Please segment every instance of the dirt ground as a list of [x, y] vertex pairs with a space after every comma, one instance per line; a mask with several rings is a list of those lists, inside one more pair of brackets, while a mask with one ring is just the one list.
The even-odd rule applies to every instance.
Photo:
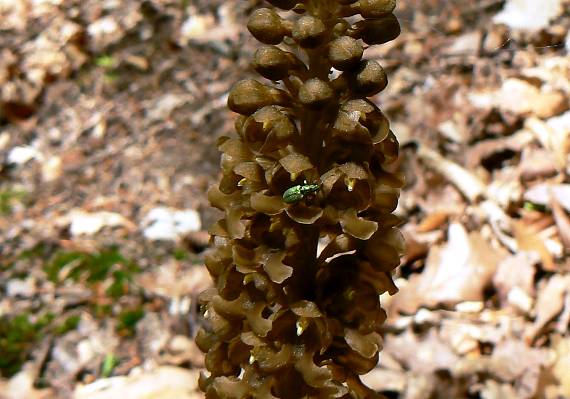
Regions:
[[[200, 323], [195, 297], [210, 283], [202, 258], [208, 246], [207, 228], [219, 215], [207, 205], [206, 189], [218, 180], [217, 138], [232, 133], [235, 116], [225, 108], [229, 87], [239, 79], [253, 75], [249, 62], [257, 45], [245, 28], [247, 17], [262, 0], [0, 0], [0, 399], [45, 398], [200, 398], [196, 380], [204, 361], [192, 338]], [[396, 276], [400, 293], [382, 299], [388, 313], [380, 365], [363, 379], [390, 398], [420, 399], [437, 398], [570, 398], [570, 64], [570, 1], [479, 0], [400, 0], [398, 11], [403, 33], [395, 42], [367, 50], [366, 57], [376, 59], [388, 70], [390, 87], [374, 99], [388, 116], [401, 145], [401, 168], [407, 178], [397, 213], [402, 219], [408, 249]]]

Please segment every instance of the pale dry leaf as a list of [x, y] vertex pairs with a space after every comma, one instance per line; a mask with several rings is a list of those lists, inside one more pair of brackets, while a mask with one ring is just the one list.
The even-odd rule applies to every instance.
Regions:
[[533, 132], [544, 148], [552, 152], [557, 165], [560, 170], [564, 170], [568, 165], [568, 155], [570, 151], [570, 111], [557, 117], [550, 118], [546, 122], [540, 119], [532, 117], [525, 120], [525, 127]]
[[202, 398], [204, 394], [199, 394], [197, 385], [198, 381], [199, 370], [191, 370], [170, 366], [162, 366], [156, 369], [138, 374], [134, 373], [126, 377], [122, 376], [98, 380], [88, 385], [79, 385], [75, 390], [73, 399], [114, 399], [118, 398], [125, 399], [195, 399]]
[[551, 193], [551, 199], [550, 203], [556, 225], [558, 229], [561, 240], [566, 250], [566, 251], [570, 251], [570, 219], [562, 207], [562, 206], [556, 196]]
[[183, 296], [195, 295], [210, 287], [212, 283], [208, 272], [205, 266], [201, 265], [194, 266], [189, 269], [181, 267], [179, 263], [175, 261], [170, 261], [159, 268], [142, 274], [136, 277], [136, 281], [146, 292], [170, 298], [179, 298]]
[[532, 342], [542, 332], [543, 328], [563, 310], [565, 293], [570, 289], [570, 276], [555, 275], [548, 280], [548, 281], [540, 290], [536, 306], [536, 317], [533, 325], [528, 328], [525, 332], [525, 338], [528, 342]]
[[543, 268], [548, 271], [552, 271], [556, 270], [556, 265], [552, 256], [544, 241], [540, 236], [538, 231], [532, 226], [530, 226], [523, 222], [517, 221], [513, 221], [512, 226], [514, 236], [516, 240], [519, 251], [523, 251], [536, 252], [540, 256]]
[[388, 353], [407, 369], [415, 373], [422, 374], [428, 374], [438, 370], [451, 370], [458, 360], [458, 356], [454, 353], [447, 343], [442, 340], [436, 330], [432, 329], [425, 336], [421, 337], [408, 330], [403, 334], [396, 336], [386, 336], [384, 344], [384, 350]]
[[530, 297], [534, 297], [535, 293], [534, 284], [534, 279], [536, 272], [535, 266], [539, 260], [538, 255], [532, 252], [518, 252], [508, 257], [499, 263], [497, 271], [493, 278], [493, 284], [498, 293], [499, 299], [503, 305], [509, 303], [509, 296], [513, 289], [517, 288], [521, 289], [524, 293]]
[[424, 146], [420, 146], [418, 150], [418, 155], [423, 162], [430, 168], [434, 170], [450, 182], [471, 202], [475, 202], [484, 196], [485, 192], [485, 186], [479, 178], [466, 169], [456, 163], [446, 159], [438, 153]]
[[[513, 339], [508, 339], [498, 343], [494, 348], [491, 357], [490, 368], [493, 374], [497, 376], [504, 381], [515, 381], [534, 368], [538, 368], [543, 364], [547, 363], [549, 359], [549, 350], [539, 349], [530, 347], [522, 341]], [[517, 362], [512, 360], [517, 358]]]
[[558, 380], [559, 384], [559, 394], [565, 397], [570, 397], [570, 338], [563, 338], [560, 336], [555, 336], [552, 338], [553, 342], [553, 348], [556, 354], [556, 359], [552, 367], [552, 373]]
[[541, 148], [536, 148], [528, 147], [523, 150], [520, 163], [519, 163], [518, 167], [520, 174], [521, 180], [526, 181], [530, 181], [542, 178], [547, 178], [556, 175], [558, 166], [552, 155], [552, 151]]
[[484, 299], [483, 293], [485, 288], [490, 284], [498, 264], [508, 255], [504, 250], [492, 247], [482, 236], [479, 232], [468, 233], [460, 223], [452, 223], [448, 231], [448, 243], [443, 247], [431, 247], [423, 274], [412, 276], [407, 284], [395, 299], [392, 305], [406, 312], [415, 312], [420, 305], [433, 306], [440, 304], [452, 306], [458, 303], [468, 301], [480, 301]]
[[[506, 79], [499, 89], [495, 90], [486, 89], [468, 94], [469, 99], [474, 106], [485, 109], [497, 108], [504, 112], [522, 116], [535, 116], [539, 118], [549, 118], [562, 113], [568, 110], [568, 102], [564, 93], [557, 91], [542, 90], [542, 88], [537, 87], [525, 80], [514, 78]], [[515, 97], [517, 101], [512, 100]]]
[[445, 223], [450, 216], [449, 212], [443, 211], [437, 211], [430, 214], [425, 217], [420, 223], [417, 227], [417, 232], [422, 233], [429, 232], [437, 229]]

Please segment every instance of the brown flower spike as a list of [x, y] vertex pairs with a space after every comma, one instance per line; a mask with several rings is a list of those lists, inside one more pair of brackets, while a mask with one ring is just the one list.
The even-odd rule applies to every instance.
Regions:
[[252, 67], [269, 82], [247, 79], [234, 85], [227, 101], [230, 109], [240, 114], [236, 124], [237, 136], [220, 139], [222, 181], [208, 193], [212, 205], [225, 212], [225, 217], [210, 228], [213, 247], [205, 262], [216, 286], [201, 295], [207, 325], [195, 339], [206, 355], [205, 362], [210, 376], [202, 375], [199, 385], [208, 398], [375, 398], [381, 396], [365, 386], [358, 377], [376, 366], [381, 345], [380, 328], [386, 316], [378, 297], [385, 292], [396, 293], [390, 272], [398, 265], [403, 246], [397, 219], [392, 213], [396, 207], [403, 177], [394, 170], [399, 146], [387, 120], [375, 104], [366, 99], [387, 87], [387, 76], [378, 62], [361, 59], [366, 45], [382, 44], [396, 38], [401, 29], [393, 13], [396, 0], [269, 0], [274, 7], [292, 11], [291, 17], [268, 7], [256, 10], [251, 16], [247, 29], [266, 46], [256, 51]]

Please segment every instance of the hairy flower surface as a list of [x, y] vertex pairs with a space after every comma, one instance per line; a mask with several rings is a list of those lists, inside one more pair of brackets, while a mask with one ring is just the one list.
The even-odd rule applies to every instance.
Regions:
[[395, 0], [270, 0], [274, 7], [292, 11], [289, 15], [273, 8], [256, 9], [248, 23], [248, 30], [265, 45], [254, 54], [253, 67], [266, 81], [246, 79], [233, 86], [228, 99], [229, 108], [238, 113], [235, 136], [220, 139], [222, 178], [219, 185], [208, 192], [212, 205], [225, 212], [225, 217], [210, 228], [213, 247], [205, 261], [215, 285], [201, 296], [208, 326], [197, 335], [197, 343], [205, 354], [209, 376], [201, 375], [200, 386], [208, 398], [380, 398], [358, 378], [376, 366], [381, 345], [380, 328], [386, 317], [378, 295], [397, 292], [390, 273], [398, 265], [403, 246], [394, 212], [403, 180], [395, 168], [399, 146], [386, 117], [367, 97], [380, 93], [388, 84], [385, 72], [378, 62], [362, 59], [366, 46], [392, 41], [401, 32], [394, 14]]

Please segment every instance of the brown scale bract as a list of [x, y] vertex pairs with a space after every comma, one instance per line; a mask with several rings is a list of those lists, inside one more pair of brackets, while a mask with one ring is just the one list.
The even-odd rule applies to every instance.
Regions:
[[[251, 33], [265, 45], [254, 54], [253, 67], [266, 81], [244, 80], [233, 86], [228, 99], [229, 109], [241, 114], [236, 123], [236, 135], [219, 140], [223, 176], [219, 185], [208, 192], [212, 205], [225, 212], [225, 217], [211, 227], [212, 249], [205, 262], [216, 284], [201, 296], [206, 322], [196, 339], [201, 350], [205, 352], [208, 372], [200, 377], [200, 386], [208, 398], [374, 398], [380, 396], [363, 384], [358, 377], [376, 366], [381, 348], [380, 330], [385, 317], [378, 295], [397, 292], [390, 273], [398, 265], [403, 246], [394, 214], [403, 177], [395, 169], [399, 146], [381, 110], [365, 97], [380, 93], [387, 85], [386, 73], [377, 62], [363, 59], [365, 46], [385, 43], [395, 38], [401, 30], [393, 13], [395, 0], [271, 0], [271, 6], [293, 11], [288, 15], [269, 7], [254, 11], [247, 25]], [[318, 191], [290, 204], [282, 199], [287, 188], [308, 183], [320, 185]]]

